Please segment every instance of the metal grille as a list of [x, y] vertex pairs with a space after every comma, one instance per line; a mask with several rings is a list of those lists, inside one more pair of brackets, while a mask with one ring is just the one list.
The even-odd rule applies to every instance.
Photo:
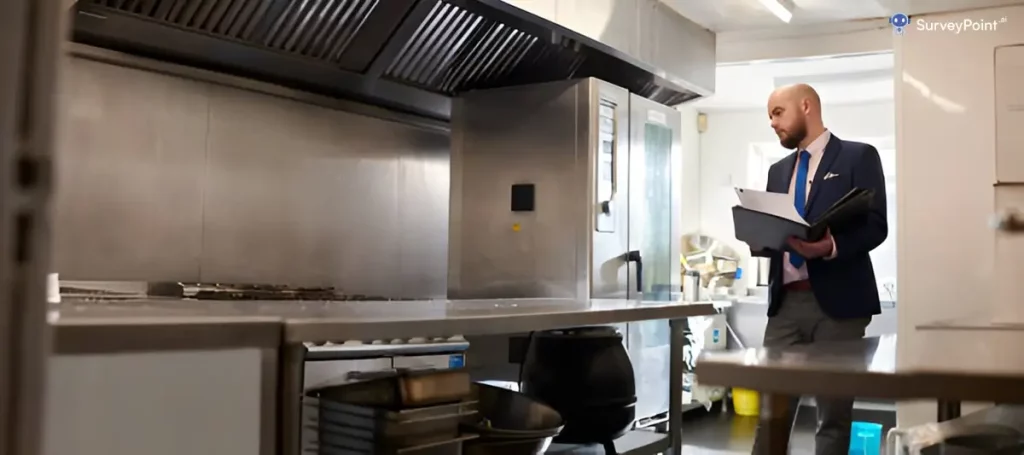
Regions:
[[583, 56], [557, 46], [546, 45], [537, 37], [448, 3], [441, 1], [436, 3], [430, 13], [385, 72], [385, 77], [444, 93], [457, 93], [469, 87], [480, 88], [495, 85], [521, 75], [517, 70], [523, 64], [530, 64], [533, 70], [545, 73], [537, 77], [570, 78], [583, 62]]
[[291, 0], [288, 4], [284, 12], [279, 16], [263, 41], [266, 46], [323, 60], [336, 62], [348, 47], [351, 41], [369, 15], [377, 5], [377, 0]]
[[256, 26], [265, 15], [272, 2], [267, 0], [91, 0], [89, 3], [143, 16], [162, 22], [241, 39], [248, 39], [253, 32]]
[[89, 0], [91, 4], [147, 17], [166, 24], [260, 44], [275, 49], [331, 62], [337, 62], [379, 0]]
[[525, 13], [499, 0], [78, 0], [76, 7], [81, 14], [75, 16], [75, 41], [248, 77], [332, 96], [348, 97], [437, 118], [448, 119], [451, 97], [470, 90], [593, 77], [616, 84], [642, 96], [670, 105], [699, 96], [596, 41]]

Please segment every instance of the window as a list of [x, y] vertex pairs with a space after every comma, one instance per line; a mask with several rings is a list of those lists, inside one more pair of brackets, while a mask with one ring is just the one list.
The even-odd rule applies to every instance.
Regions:
[[[871, 252], [871, 256], [881, 299], [885, 302], [896, 302], [896, 257], [896, 188], [895, 151], [894, 136], [845, 138], [843, 139], [870, 144], [876, 147], [881, 159], [886, 182], [888, 237], [881, 245]], [[776, 142], [750, 143], [747, 180], [750, 188], [762, 190], [765, 188], [768, 171], [771, 165], [790, 154], [791, 150], [784, 149]]]

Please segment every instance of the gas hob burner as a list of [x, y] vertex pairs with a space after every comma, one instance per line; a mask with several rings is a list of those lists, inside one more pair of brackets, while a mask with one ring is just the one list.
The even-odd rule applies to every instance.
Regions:
[[389, 301], [394, 299], [385, 297], [356, 294], [347, 294], [333, 287], [293, 287], [285, 285], [206, 283], [150, 283], [148, 291], [150, 296], [176, 297], [185, 299], [235, 301], [244, 300], [287, 300], [310, 301], [373, 301], [380, 300]]

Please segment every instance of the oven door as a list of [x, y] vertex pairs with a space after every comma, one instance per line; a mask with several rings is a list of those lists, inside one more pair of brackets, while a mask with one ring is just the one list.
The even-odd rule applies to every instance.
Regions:
[[[681, 239], [680, 216], [682, 191], [681, 180], [681, 119], [678, 111], [631, 94], [630, 100], [629, 217], [629, 251], [639, 251], [642, 262], [642, 276], [638, 287], [635, 264], [630, 263], [629, 280], [630, 297], [652, 301], [671, 301], [677, 298], [680, 288], [680, 243]], [[634, 365], [638, 395], [637, 412], [638, 423], [642, 425], [668, 413], [669, 399], [670, 330], [668, 321], [648, 321], [628, 324], [627, 347]]]

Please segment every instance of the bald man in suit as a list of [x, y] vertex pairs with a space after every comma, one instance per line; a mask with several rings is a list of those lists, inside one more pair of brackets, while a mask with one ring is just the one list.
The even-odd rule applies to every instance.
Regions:
[[[888, 234], [884, 176], [878, 151], [869, 144], [841, 140], [823, 125], [820, 98], [813, 88], [804, 83], [775, 89], [768, 101], [768, 117], [781, 145], [794, 152], [771, 166], [768, 175], [767, 191], [792, 195], [797, 212], [812, 222], [853, 188], [874, 190], [874, 200], [870, 213], [838, 230], [828, 231], [822, 240], [812, 242], [791, 238], [786, 251], [759, 251], [752, 254], [770, 258], [768, 319], [764, 339], [764, 347], [777, 347], [863, 338], [873, 315], [880, 313], [880, 302], [869, 252], [886, 240]], [[849, 447], [853, 399], [818, 397], [815, 451], [818, 455], [846, 455]], [[787, 430], [791, 428], [799, 404], [778, 397], [764, 396], [764, 417], [787, 420]], [[767, 453], [771, 448], [785, 451], [789, 434], [768, 434], [766, 428], [758, 428], [753, 453]]]

